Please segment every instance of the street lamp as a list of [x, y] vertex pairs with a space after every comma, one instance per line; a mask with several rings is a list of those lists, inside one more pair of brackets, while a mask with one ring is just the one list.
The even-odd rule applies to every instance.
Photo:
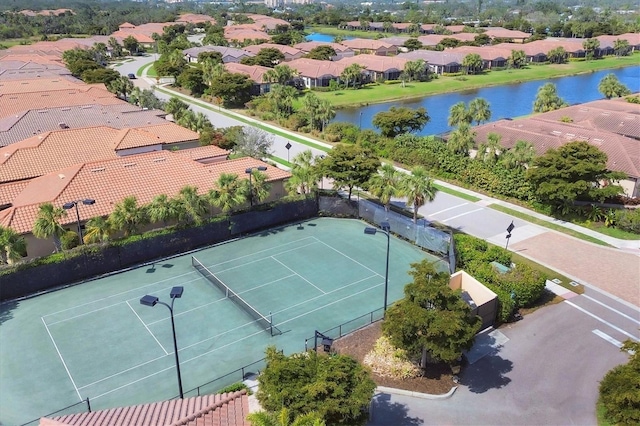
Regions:
[[83, 239], [82, 231], [80, 223], [80, 218], [79, 213], [78, 204], [81, 203], [85, 205], [91, 205], [95, 204], [95, 199], [88, 199], [77, 200], [69, 202], [62, 205], [63, 209], [67, 210], [71, 209], [75, 207], [77, 219], [77, 225], [78, 233], [80, 241], [80, 244], [84, 244]]
[[183, 399], [183, 390], [182, 386], [180, 368], [178, 352], [176, 335], [173, 311], [173, 305], [176, 298], [181, 298], [184, 288], [181, 286], [177, 286], [172, 288], [170, 293], [171, 305], [169, 305], [159, 300], [159, 298], [151, 295], [145, 295], [140, 300], [140, 304], [147, 306], [154, 307], [157, 303], [166, 306], [170, 312], [173, 335], [173, 340], [176, 366], [180, 398]]
[[252, 178], [253, 170], [264, 171], [268, 170], [266, 166], [259, 166], [257, 167], [250, 167], [245, 170], [245, 171], [249, 176], [249, 190], [250, 206], [252, 209], [253, 203], [252, 180]]
[[365, 227], [364, 233], [370, 235], [375, 235], [379, 231], [385, 234], [387, 238], [386, 268], [385, 275], [384, 300], [384, 315], [386, 315], [388, 294], [388, 285], [389, 263], [390, 239], [390, 223], [385, 221], [380, 223], [381, 230], [377, 228], [371, 227]]

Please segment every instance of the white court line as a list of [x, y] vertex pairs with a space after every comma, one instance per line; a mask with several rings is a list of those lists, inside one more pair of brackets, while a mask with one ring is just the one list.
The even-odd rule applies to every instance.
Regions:
[[[106, 309], [120, 305], [123, 301], [119, 301], [119, 302], [96, 309], [89, 311], [60, 320], [49, 323], [48, 325], [53, 325], [74, 319], [100, 311]], [[192, 280], [181, 282], [184, 284], [201, 280], [200, 275], [198, 277]], [[158, 291], [163, 291], [172, 287], [166, 287]], [[128, 299], [123, 302], [128, 303]], [[54, 314], [48, 314], [49, 316]], [[78, 306], [83, 306], [82, 304]], [[68, 309], [73, 309], [72, 307]]]
[[282, 262], [277, 259], [273, 256], [271, 256], [272, 259], [283, 266], [284, 267], [303, 280], [315, 288], [323, 294], [327, 294], [323, 290], [318, 287], [308, 280], [295, 272], [294, 270], [290, 268]]
[[315, 237], [312, 238], [314, 238], [322, 244], [335, 251], [343, 256], [348, 259], [361, 266], [379, 276], [381, 277], [383, 276], [365, 265], [359, 262], [345, 254], [326, 243], [320, 240]]
[[44, 317], [41, 317], [41, 319], [49, 336], [62, 363], [66, 372], [67, 372], [69, 378], [78, 396], [80, 401], [83, 401], [83, 399], [74, 380], [71, 375], [69, 370], [54, 339], [51, 334], [44, 319]]
[[[287, 250], [267, 256], [235, 266], [225, 269], [219, 270], [214, 273], [217, 274], [233, 270], [239, 268], [243, 268], [248, 265], [266, 260], [273, 257], [293, 251], [319, 243], [317, 242], [313, 242], [313, 243], [302, 245], [302, 246]], [[211, 268], [222, 264], [232, 262], [230, 261], [226, 261], [221, 263], [207, 266], [207, 268]], [[309, 238], [314, 238], [312, 237], [306, 237]]]
[[638, 337], [631, 334], [620, 328], [605, 320], [601, 318], [581, 307], [567, 300], [564, 301], [564, 302], [588, 315], [604, 324], [621, 333], [627, 336], [636, 341], [640, 340]]
[[[215, 348], [182, 362], [182, 365], [200, 358], [211, 353], [225, 348], [259, 334], [264, 333], [264, 329], [256, 332], [237, 340]], [[96, 396], [91, 397], [92, 401], [96, 399], [134, 384], [163, 372], [171, 370], [175, 368], [175, 366], [171, 366], [160, 370], [141, 378], [118, 387]], [[383, 283], [370, 287], [369, 287], [359, 292], [351, 294], [349, 296], [319, 307], [313, 310], [287, 320], [277, 325], [288, 323], [289, 322], [331, 305], [348, 299], [359, 294], [381, 286]], [[183, 348], [178, 351], [186, 349], [187, 348]], [[352, 283], [351, 285], [356, 283]]]
[[[255, 255], [255, 254], [264, 252], [269, 251], [275, 249], [311, 238], [316, 238], [311, 236], [309, 237], [305, 237], [298, 240], [293, 241], [275, 246], [270, 247], [270, 248], [252, 252], [251, 254], [241, 256], [222, 262], [215, 264], [209, 265], [206, 267], [211, 267], [225, 264], [226, 263], [234, 262], [234, 261]], [[270, 257], [266, 256], [262, 259]]]
[[592, 332], [606, 341], [610, 343], [619, 348], [623, 347], [622, 346], [622, 343], [616, 339], [615, 339], [607, 334], [597, 329], [593, 329]]
[[585, 294], [582, 295], [582, 296], [612, 311], [625, 318], [630, 320], [639, 325], [640, 325], [640, 320], [636, 320], [636, 319], [627, 315], [620, 311], [615, 309], [596, 299]]
[[479, 208], [477, 209], [460, 214], [443, 220], [440, 220], [440, 222], [445, 223], [449, 221], [466, 215], [483, 210], [483, 208]]
[[438, 211], [437, 212], [428, 214], [428, 216], [432, 216], [437, 215], [444, 212], [469, 204], [469, 203], [464, 202], [466, 203], [464, 203], [451, 207]]
[[169, 353], [158, 340], [154, 334], [152, 333], [148, 327], [129, 303], [127, 300], [126, 303], [148, 332], [158, 344], [162, 349], [165, 353], [167, 355], [169, 355]]

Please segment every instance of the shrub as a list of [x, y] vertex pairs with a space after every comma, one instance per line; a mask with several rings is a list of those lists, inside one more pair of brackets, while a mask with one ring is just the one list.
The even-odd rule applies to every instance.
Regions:
[[607, 373], [601, 382], [599, 387], [600, 397], [600, 401], [603, 405], [605, 409], [605, 417], [613, 424], [627, 425], [640, 424], [640, 344], [627, 340], [620, 350], [625, 351], [631, 351], [631, 357], [628, 363], [624, 365], [619, 365]]
[[252, 393], [251, 389], [245, 384], [241, 382], [239, 382], [227, 386], [219, 390], [217, 393], [221, 394], [224, 393], [230, 393], [240, 391], [244, 389], [247, 390], [247, 394], [251, 395]]
[[624, 209], [616, 211], [615, 217], [615, 224], [616, 228], [626, 231], [634, 233], [640, 234], [640, 209]]
[[372, 371], [381, 376], [386, 377], [390, 377], [396, 379], [407, 379], [421, 376], [421, 371], [419, 367], [410, 361], [405, 350], [394, 347], [386, 336], [382, 336], [376, 342], [373, 349], [365, 355], [363, 363], [371, 368]]
[[499, 276], [499, 287], [514, 295], [513, 296], [516, 307], [531, 307], [540, 297], [544, 290], [547, 277], [542, 273], [533, 269], [529, 266], [525, 264], [519, 264], [507, 273]]
[[61, 245], [63, 250], [68, 250], [77, 247], [80, 243], [79, 235], [74, 231], [67, 231], [60, 237]]
[[402, 82], [401, 80], [387, 80], [382, 84], [389, 85], [393, 85], [398, 84]]

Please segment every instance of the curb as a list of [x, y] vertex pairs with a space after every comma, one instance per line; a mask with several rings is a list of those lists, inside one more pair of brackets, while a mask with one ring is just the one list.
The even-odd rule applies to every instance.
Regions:
[[400, 395], [409, 396], [416, 398], [432, 400], [442, 400], [451, 398], [455, 392], [457, 388], [457, 386], [452, 387], [447, 393], [439, 395], [435, 395], [416, 392], [393, 388], [379, 386], [375, 389], [377, 393], [384, 393]]

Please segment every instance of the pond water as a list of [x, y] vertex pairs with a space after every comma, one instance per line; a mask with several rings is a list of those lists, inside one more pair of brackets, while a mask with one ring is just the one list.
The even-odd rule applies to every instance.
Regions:
[[[312, 33], [306, 36], [307, 41], [328, 42], [333, 42], [335, 36], [330, 35], [321, 33]], [[354, 39], [356, 37], [348, 36], [347, 36], [343, 38], [346, 40]]]
[[604, 70], [586, 74], [543, 80], [477, 89], [473, 90], [435, 95], [409, 101], [398, 101], [355, 108], [342, 109], [338, 110], [334, 121], [345, 121], [354, 123], [365, 129], [375, 129], [371, 123], [375, 114], [381, 111], [386, 111], [392, 106], [403, 106], [412, 108], [425, 107], [430, 117], [430, 121], [419, 134], [423, 135], [440, 134], [451, 130], [447, 123], [450, 107], [460, 101], [467, 103], [478, 97], [484, 98], [490, 103], [493, 121], [503, 118], [513, 118], [533, 113], [533, 104], [538, 88], [546, 83], [551, 82], [556, 85], [559, 96], [565, 100], [569, 105], [588, 102], [604, 98], [598, 90], [598, 84], [602, 78], [611, 73], [615, 74], [619, 80], [634, 92], [640, 92], [640, 65], [612, 70]]

